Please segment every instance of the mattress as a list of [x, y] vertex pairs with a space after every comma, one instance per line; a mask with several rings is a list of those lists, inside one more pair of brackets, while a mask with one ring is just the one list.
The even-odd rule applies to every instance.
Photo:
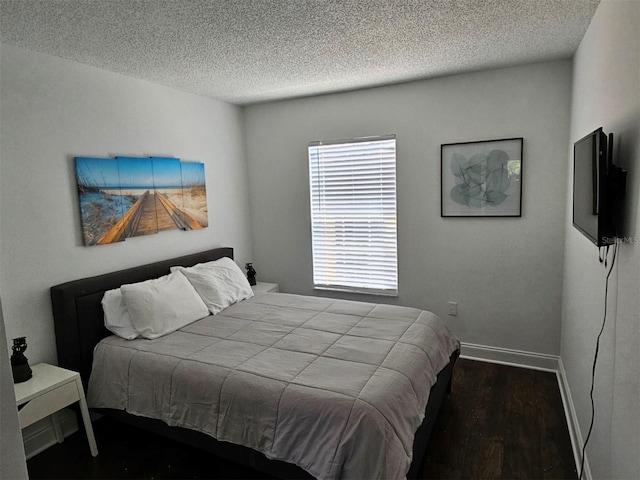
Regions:
[[218, 314], [197, 321], [173, 333], [154, 340], [125, 340], [115, 336], [106, 337], [96, 347], [87, 398], [90, 407], [120, 409], [135, 415], [164, 420], [169, 425], [193, 429], [210, 435], [219, 440], [246, 446], [262, 452], [269, 458], [296, 464], [318, 479], [381, 478], [403, 479], [410, 467], [414, 434], [422, 422], [429, 392], [439, 371], [446, 366], [452, 353], [459, 348], [459, 342], [439, 318], [432, 313], [412, 308], [276, 293], [268, 293], [232, 305]]

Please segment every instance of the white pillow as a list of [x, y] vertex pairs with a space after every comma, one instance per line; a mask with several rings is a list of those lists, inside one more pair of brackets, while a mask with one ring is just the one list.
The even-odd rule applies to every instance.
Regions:
[[111, 290], [105, 292], [101, 303], [103, 307], [105, 327], [113, 333], [125, 339], [129, 340], [137, 338], [138, 334], [133, 325], [128, 311], [124, 302], [121, 290], [120, 288]]
[[215, 315], [225, 308], [239, 301], [249, 298], [254, 295], [249, 283], [242, 271], [233, 260], [227, 257], [215, 261], [198, 264], [189, 268], [177, 266], [170, 268], [172, 272], [182, 272], [189, 280], [207, 306], [210, 312]]
[[194, 321], [209, 315], [207, 307], [187, 279], [178, 271], [165, 276], [143, 282], [121, 286], [122, 295], [133, 325], [136, 331], [143, 337], [153, 339], [174, 331]]

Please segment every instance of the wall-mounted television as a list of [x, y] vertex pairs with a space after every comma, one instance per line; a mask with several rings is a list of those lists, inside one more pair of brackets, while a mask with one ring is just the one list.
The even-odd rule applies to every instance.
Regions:
[[574, 145], [573, 217], [573, 225], [598, 247], [614, 244], [617, 232], [616, 219], [616, 210], [620, 204], [616, 200], [624, 191], [626, 180], [626, 172], [613, 164], [613, 134], [606, 135], [601, 127], [577, 141]]

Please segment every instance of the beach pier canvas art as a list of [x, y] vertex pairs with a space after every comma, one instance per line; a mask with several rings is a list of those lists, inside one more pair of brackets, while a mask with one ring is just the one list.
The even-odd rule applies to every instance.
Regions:
[[122, 241], [129, 237], [147, 235], [166, 230], [178, 229], [187, 230], [201, 229], [208, 226], [208, 220], [204, 164], [195, 162], [182, 162], [176, 158], [154, 157], [117, 157], [113, 159], [103, 158], [75, 157], [76, 176], [80, 205], [83, 239], [85, 245], [103, 245]]

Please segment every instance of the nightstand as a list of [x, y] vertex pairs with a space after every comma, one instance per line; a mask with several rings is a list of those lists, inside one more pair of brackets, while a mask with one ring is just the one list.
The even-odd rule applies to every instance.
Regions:
[[270, 292], [275, 293], [279, 292], [279, 285], [275, 283], [257, 282], [257, 284], [252, 286], [251, 287], [253, 291], [255, 296]]
[[59, 425], [55, 416], [58, 411], [74, 403], [79, 402], [82, 416], [92, 456], [97, 456], [98, 451], [79, 373], [44, 363], [40, 363], [32, 367], [33, 377], [25, 382], [14, 384], [16, 400], [21, 428], [24, 428], [50, 415], [54, 416], [54, 428], [56, 432], [56, 438], [60, 443], [63, 439]]

